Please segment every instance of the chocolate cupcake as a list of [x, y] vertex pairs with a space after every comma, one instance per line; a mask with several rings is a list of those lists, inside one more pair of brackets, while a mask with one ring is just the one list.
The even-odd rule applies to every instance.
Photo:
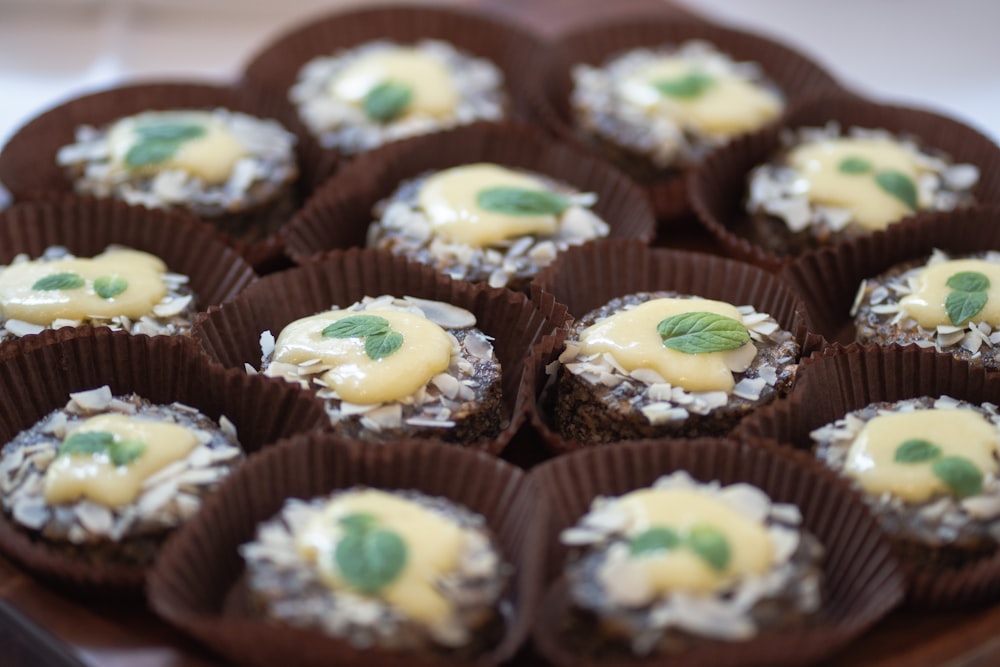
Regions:
[[786, 108], [813, 92], [838, 88], [832, 77], [804, 56], [770, 39], [700, 21], [651, 16], [586, 27], [567, 35], [555, 43], [543, 74], [537, 100], [539, 115], [561, 135], [605, 154], [650, 189], [658, 218], [676, 217], [689, 209], [681, 177], [708, 152], [737, 136], [776, 121]]

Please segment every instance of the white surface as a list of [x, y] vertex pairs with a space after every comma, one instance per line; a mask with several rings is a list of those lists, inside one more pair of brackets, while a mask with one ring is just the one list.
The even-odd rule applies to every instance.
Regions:
[[[223, 80], [231, 76], [264, 43], [315, 14], [347, 2], [326, 0], [202, 0], [0, 0], [0, 145], [33, 116], [73, 96], [135, 77], [213, 78]], [[994, 35], [1000, 23], [1000, 1], [987, 0], [680, 0], [686, 5], [720, 21], [770, 34], [812, 55], [846, 83], [881, 100], [930, 108], [956, 116], [1000, 142], [1000, 43]]]

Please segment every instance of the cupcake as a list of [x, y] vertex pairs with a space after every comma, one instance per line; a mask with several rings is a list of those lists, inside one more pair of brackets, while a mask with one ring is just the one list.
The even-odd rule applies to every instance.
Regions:
[[355, 486], [321, 498], [286, 500], [279, 514], [258, 524], [255, 540], [239, 547], [246, 564], [247, 589], [261, 617], [299, 628], [309, 628], [349, 642], [356, 647], [442, 653], [454, 656], [475, 656], [496, 641], [502, 620], [498, 607], [511, 569], [504, 562], [484, 517], [444, 497], [435, 497], [413, 490], [384, 490]]
[[710, 151], [738, 136], [777, 121], [786, 108], [813, 92], [838, 88], [832, 77], [804, 56], [770, 39], [708, 23], [663, 16], [648, 16], [591, 25], [571, 32], [555, 43], [542, 74], [536, 102], [539, 115], [561, 136], [590, 147], [614, 161], [649, 189], [659, 219], [677, 218], [689, 210], [682, 176]]

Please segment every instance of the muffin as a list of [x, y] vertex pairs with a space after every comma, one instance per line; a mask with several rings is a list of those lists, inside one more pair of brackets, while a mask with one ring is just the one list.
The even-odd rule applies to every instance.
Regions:
[[478, 121], [500, 121], [509, 114], [509, 101], [505, 92], [503, 72], [489, 59], [475, 56], [442, 39], [423, 39], [409, 45], [388, 40], [375, 40], [311, 59], [302, 66], [288, 94], [304, 123], [323, 147], [345, 155], [360, 153], [403, 138], [442, 130]]
[[973, 189], [979, 180], [979, 168], [972, 164], [957, 163], [943, 151], [924, 146], [917, 137], [893, 133], [883, 129], [852, 126], [844, 128], [834, 120], [822, 127], [801, 127], [785, 130], [780, 134], [781, 148], [771, 160], [754, 168], [748, 176], [747, 209], [753, 220], [755, 238], [762, 246], [775, 253], [796, 255], [811, 248], [883, 229], [905, 217], [921, 211], [948, 211], [974, 203]]
[[375, 220], [368, 228], [367, 246], [392, 252], [429, 265], [452, 278], [487, 283], [492, 287], [508, 287], [525, 291], [532, 277], [566, 248], [609, 235], [609, 225], [589, 209], [598, 201], [595, 193], [582, 193], [567, 184], [535, 172], [513, 169], [491, 163], [474, 163], [426, 173], [401, 183], [394, 192], [374, 205], [372, 213]]
[[824, 549], [813, 535], [802, 530], [800, 510], [794, 504], [774, 503], [761, 489], [746, 483], [723, 486], [718, 482], [701, 483], [682, 470], [659, 478], [650, 486], [614, 498], [598, 497], [576, 525], [561, 532], [560, 540], [571, 550], [565, 570], [572, 607], [568, 631], [598, 657], [626, 652], [641, 656], [678, 654], [705, 642], [746, 640], [761, 633], [785, 631], [814, 624], [822, 602]]
[[295, 320], [284, 327], [276, 338], [269, 331], [262, 334], [262, 374], [294, 382], [314, 391], [324, 400], [335, 431], [346, 437], [385, 443], [403, 437], [436, 437], [453, 442], [472, 444], [494, 438], [502, 428], [501, 394], [501, 368], [490, 338], [475, 326], [477, 317], [469, 311], [446, 303], [415, 298], [386, 296], [365, 298], [345, 308], [331, 310]]
[[218, 423], [184, 403], [155, 404], [135, 394], [117, 396], [106, 386], [71, 394], [65, 407], [55, 410], [5, 444], [0, 452], [0, 503], [5, 514], [20, 531], [75, 560], [100, 565], [148, 566], [168, 533], [197, 513], [204, 497], [245, 458], [232, 423], [223, 416]]
[[[123, 116], [104, 126], [80, 125], [75, 129], [75, 141], [59, 149], [55, 159], [66, 171], [76, 193], [117, 199], [154, 208], [184, 209], [247, 242], [258, 240], [274, 230], [296, 207], [295, 183], [299, 176], [295, 151], [296, 137], [274, 120], [264, 120], [245, 113], [219, 108], [212, 110], [176, 109], [151, 110]], [[246, 221], [253, 216], [267, 218], [268, 226], [250, 225]]]
[[811, 432], [817, 458], [847, 479], [859, 490], [900, 553], [912, 563], [922, 568], [956, 568], [996, 553], [1000, 530], [1000, 481], [996, 480], [1000, 464], [1000, 416], [996, 405], [989, 403], [974, 404], [942, 395], [871, 403]]
[[431, 496], [415, 490], [385, 490], [358, 486], [309, 500], [287, 499], [278, 515], [258, 524], [254, 541], [241, 545], [240, 552], [246, 562], [246, 583], [255, 612], [262, 617], [299, 628], [309, 628], [346, 641], [358, 649], [386, 649], [440, 653], [459, 658], [477, 656], [497, 641], [503, 621], [498, 606], [510, 573], [484, 517], [447, 498]]
[[37, 260], [19, 253], [8, 266], [0, 266], [0, 343], [50, 328], [85, 325], [104, 326], [136, 334], [159, 335], [182, 335], [190, 332], [197, 306], [188, 276], [169, 271], [163, 260], [153, 254], [128, 248], [112, 246], [92, 258], [77, 258], [66, 247], [50, 246]]
[[936, 250], [927, 258], [897, 265], [878, 276], [862, 281], [851, 314], [854, 318], [857, 342], [885, 345], [913, 343], [984, 365], [990, 371], [1000, 370], [1000, 339], [1000, 331], [993, 332], [1000, 324], [1000, 318], [992, 299], [992, 284], [1000, 285], [1000, 252], [990, 251], [952, 258], [944, 251]]
[[725, 435], [744, 415], [790, 390], [798, 366], [799, 346], [791, 332], [784, 330], [774, 318], [750, 305], [737, 305], [673, 291], [639, 292], [616, 298], [579, 318], [571, 327], [557, 364], [545, 370], [558, 375], [547, 399], [553, 426], [562, 437], [590, 444], [651, 437]]

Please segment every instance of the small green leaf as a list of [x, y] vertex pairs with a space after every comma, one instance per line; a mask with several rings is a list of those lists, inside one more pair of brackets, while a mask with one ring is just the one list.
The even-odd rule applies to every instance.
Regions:
[[663, 343], [666, 347], [689, 354], [709, 353], [739, 348], [750, 340], [749, 331], [738, 321], [729, 317], [705, 311], [695, 311], [671, 316], [661, 321], [657, 326], [657, 330], [663, 339]]
[[988, 277], [980, 272], [968, 271], [955, 273], [946, 280], [946, 286], [955, 290], [970, 292], [985, 291], [990, 288], [990, 281]]
[[366, 531], [374, 527], [377, 522], [376, 518], [373, 514], [359, 512], [346, 515], [342, 517], [338, 520], [338, 524], [343, 527], [345, 531]]
[[843, 159], [838, 166], [839, 171], [846, 174], [863, 174], [873, 171], [873, 164], [867, 159], [855, 156], [850, 156]]
[[721, 573], [726, 569], [730, 561], [731, 553], [729, 542], [725, 535], [715, 528], [704, 524], [700, 524], [692, 527], [687, 537], [687, 545], [713, 569]]
[[569, 207], [570, 203], [567, 197], [555, 192], [514, 187], [494, 187], [479, 191], [477, 195], [477, 205], [484, 210], [511, 216], [557, 215], [562, 213]]
[[667, 96], [679, 99], [692, 99], [704, 94], [715, 82], [714, 78], [702, 72], [692, 71], [679, 78], [657, 81], [652, 84], [658, 91]]
[[630, 553], [634, 556], [677, 548], [681, 543], [681, 539], [675, 531], [666, 527], [656, 527], [647, 530], [639, 534], [632, 538], [629, 545]]
[[347, 338], [384, 335], [390, 331], [388, 320], [379, 316], [367, 315], [354, 315], [335, 321], [323, 329], [322, 336], [329, 338]]
[[181, 141], [193, 139], [204, 135], [206, 131], [202, 125], [191, 123], [159, 122], [155, 122], [136, 126], [135, 131], [144, 139]]
[[117, 466], [122, 466], [127, 465], [137, 459], [145, 453], [147, 446], [145, 442], [130, 440], [113, 441], [108, 449], [108, 453], [113, 463]]
[[356, 590], [365, 594], [374, 594], [394, 581], [402, 571], [407, 561], [407, 546], [401, 537], [392, 531], [376, 528], [362, 530], [347, 531], [338, 542], [334, 554], [335, 563], [345, 581]]
[[955, 290], [947, 296], [945, 304], [946, 312], [953, 325], [958, 326], [963, 325], [980, 312], [987, 303], [988, 297], [987, 292], [968, 292]]
[[204, 127], [196, 124], [165, 122], [136, 126], [135, 131], [139, 139], [126, 153], [124, 160], [125, 164], [130, 167], [140, 167], [160, 163], [172, 157], [184, 142], [204, 135], [206, 131]]
[[932, 464], [932, 472], [947, 485], [953, 494], [961, 498], [977, 495], [982, 492], [982, 473], [977, 466], [964, 457], [954, 456], [948, 456]]
[[413, 91], [411, 87], [403, 83], [392, 81], [385, 81], [373, 87], [366, 95], [362, 104], [363, 111], [371, 120], [381, 123], [391, 122], [403, 114], [410, 103], [413, 96]]
[[93, 283], [96, 294], [104, 299], [110, 299], [125, 291], [128, 286], [127, 280], [119, 276], [100, 276]]
[[941, 448], [927, 440], [918, 438], [914, 438], [905, 441], [897, 447], [894, 456], [894, 461], [901, 463], [917, 463], [924, 462], [938, 458], [942, 452]]
[[107, 453], [114, 441], [114, 434], [106, 431], [89, 431], [73, 433], [61, 443], [57, 456], [72, 455], [90, 455]]
[[891, 170], [885, 170], [877, 173], [875, 177], [876, 183], [887, 193], [903, 202], [910, 210], [917, 210], [918, 206], [918, 198], [916, 186], [911, 178], [902, 172]]
[[71, 272], [62, 272], [49, 275], [41, 278], [32, 285], [33, 290], [46, 291], [75, 289], [85, 286], [85, 280], [78, 274]]
[[371, 359], [376, 360], [390, 355], [399, 349], [402, 345], [404, 340], [402, 334], [395, 332], [387, 332], [389, 333], [368, 336], [365, 341], [365, 352]]

